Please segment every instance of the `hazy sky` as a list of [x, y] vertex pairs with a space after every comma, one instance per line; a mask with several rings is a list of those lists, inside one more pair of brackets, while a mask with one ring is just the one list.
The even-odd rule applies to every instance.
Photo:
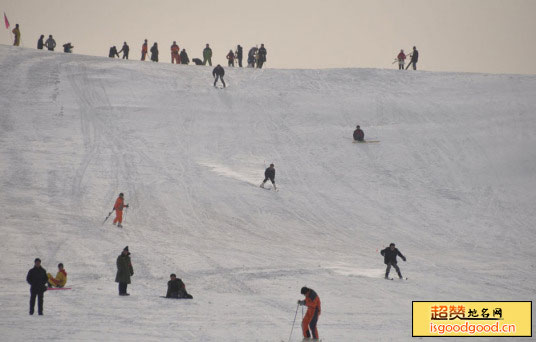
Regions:
[[[224, 64], [227, 52], [241, 43], [246, 53], [254, 45], [264, 43], [268, 51], [266, 68], [329, 68], [338, 67], [395, 68], [392, 62], [400, 49], [409, 51], [414, 44], [420, 52], [419, 68], [424, 70], [536, 74], [536, 0], [271, 0], [267, 1], [243, 0], [106, 0], [0, 0], [0, 10], [6, 13], [12, 26], [19, 22], [24, 47], [35, 48], [39, 34], [53, 34], [59, 46], [71, 41], [75, 47], [73, 53], [107, 56], [110, 46], [115, 45], [119, 48], [125, 40], [131, 47], [130, 59], [139, 59], [143, 38], [159, 44], [161, 62], [170, 62], [169, 48], [173, 40], [188, 51], [190, 59], [201, 56], [205, 43], [209, 43], [213, 49], [213, 62]], [[3, 26], [0, 44], [12, 44], [13, 34]]]

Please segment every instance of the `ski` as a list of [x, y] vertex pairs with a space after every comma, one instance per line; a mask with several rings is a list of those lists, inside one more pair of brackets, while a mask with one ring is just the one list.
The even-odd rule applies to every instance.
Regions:
[[378, 143], [381, 141], [377, 140], [371, 140], [359, 141], [355, 141], [354, 139], [353, 143]]
[[47, 291], [63, 290], [70, 290], [73, 288], [59, 288], [53, 287], [49, 287], [48, 286]]

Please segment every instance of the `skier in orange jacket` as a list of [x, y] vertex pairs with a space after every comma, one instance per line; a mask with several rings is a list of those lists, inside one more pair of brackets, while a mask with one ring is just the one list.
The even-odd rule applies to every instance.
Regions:
[[122, 229], [122, 212], [124, 207], [128, 208], [129, 206], [128, 204], [124, 205], [124, 194], [120, 192], [119, 196], [116, 201], [113, 208], [116, 212], [116, 216], [113, 222], [114, 226], [117, 222], [117, 226]]
[[145, 39], [143, 45], [142, 44], [141, 56], [141, 60], [144, 61], [145, 61], [146, 56], [148, 52], [148, 46], [147, 39]]
[[307, 306], [307, 311], [302, 321], [302, 329], [304, 338], [312, 338], [315, 340], [319, 340], [318, 333], [316, 326], [319, 316], [321, 312], [321, 303], [319, 298], [315, 291], [306, 287], [302, 287], [301, 294], [305, 296], [305, 300], [299, 300], [297, 304]]

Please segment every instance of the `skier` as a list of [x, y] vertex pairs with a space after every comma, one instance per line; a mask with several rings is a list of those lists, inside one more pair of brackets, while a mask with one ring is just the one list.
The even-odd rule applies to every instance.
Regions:
[[416, 63], [417, 65], [419, 55], [418, 51], [414, 45], [413, 50], [414, 51], [410, 54], [411, 58], [410, 63], [407, 65], [406, 70], [408, 69], [410, 65], [413, 65], [413, 70], [417, 70], [416, 67]]
[[259, 187], [264, 188], [264, 185], [269, 179], [272, 183], [275, 191], [277, 188], [276, 189], [275, 178], [275, 169], [274, 164], [270, 164], [270, 165], [265, 171], [265, 178]]
[[301, 287], [301, 294], [305, 296], [305, 300], [299, 300], [297, 304], [307, 306], [307, 310], [306, 314], [303, 318], [302, 323], [302, 328], [304, 339], [310, 339], [312, 336], [313, 340], [319, 340], [318, 332], [316, 327], [319, 316], [321, 313], [321, 303], [319, 298], [316, 292], [312, 289], [305, 287]]
[[388, 278], [391, 267], [392, 266], [394, 267], [400, 279], [403, 279], [401, 272], [398, 266], [397, 265], [397, 256], [399, 256], [403, 259], [404, 263], [406, 261], [406, 257], [402, 255], [400, 251], [396, 248], [395, 247], [395, 243], [391, 243], [390, 245], [381, 251], [381, 255], [384, 256], [384, 262], [387, 266], [385, 274], [385, 279], [390, 279]]
[[168, 287], [167, 291], [166, 298], [171, 298], [182, 299], [180, 298], [189, 299], [193, 299], [193, 296], [192, 296], [186, 292], [185, 285], [180, 278], [176, 278], [176, 274], [171, 274], [170, 277], [170, 281], [168, 281]]
[[237, 45], [236, 56], [236, 57], [238, 61], [238, 66], [241, 67], [242, 67], [243, 52], [243, 48], [239, 45]]
[[129, 59], [129, 47], [127, 43], [128, 42], [124, 42], [124, 43], [121, 50], [120, 49], [119, 53], [123, 52], [123, 56], [122, 59]]
[[45, 45], [49, 51], [54, 51], [56, 44], [55, 40], [54, 40], [52, 35], [49, 35], [49, 37], [45, 43]]
[[21, 35], [19, 27], [19, 24], [16, 24], [15, 28], [12, 31], [12, 32], [14, 35], [14, 46], [19, 46], [20, 44], [20, 39]]
[[46, 291], [47, 275], [46, 270], [41, 267], [41, 261], [38, 257], [34, 261], [34, 267], [28, 271], [26, 280], [31, 286], [30, 291], [31, 293], [29, 315], [34, 315], [35, 302], [37, 296], [38, 302], [38, 314], [43, 315], [44, 292]]
[[123, 215], [122, 214], [123, 208], [128, 208], [129, 206], [128, 204], [124, 205], [124, 194], [120, 193], [118, 198], [117, 198], [113, 208], [116, 212], [116, 216], [113, 222], [114, 226], [117, 222], [117, 227], [122, 228], [122, 219]]
[[66, 53], [72, 53], [72, 49], [75, 47], [69, 42], [63, 45], [64, 51]]
[[356, 129], [353, 134], [353, 137], [355, 141], [360, 141], [360, 142], [364, 141], [364, 133], [362, 129], [361, 131], [359, 124], [358, 126], [357, 124]]
[[37, 43], [37, 49], [41, 49], [42, 50], [44, 46], [44, 41], [43, 43], [44, 35], [41, 35]]
[[226, 57], [228, 60], [228, 66], [230, 67], [234, 67], [234, 62], [235, 56], [232, 50], [230, 50]]
[[115, 56], [120, 57], [116, 48], [116, 46], [112, 46], [109, 51], [109, 57], [111, 58], [115, 58]]
[[203, 51], [203, 65], [207, 65], [206, 64], [208, 60], [209, 65], [212, 66], [211, 58], [212, 56], [212, 50], [209, 46], [209, 44], [206, 44], [206, 46], [204, 50]]
[[131, 282], [131, 277], [134, 273], [133, 268], [131, 262], [128, 246], [126, 246], [118, 257], [116, 262], [117, 268], [117, 272], [115, 282], [119, 283], [119, 296], [127, 296], [131, 295], [127, 292], [127, 287]]
[[151, 48], [150, 50], [151, 54], [151, 60], [154, 62], [158, 62], [158, 55], [159, 53], [157, 43], [156, 41]]
[[262, 68], [263, 64], [266, 62], [266, 58], [267, 52], [264, 46], [264, 44], [261, 44], [261, 46], [258, 51], [258, 59], [257, 66], [258, 68]]
[[185, 64], [188, 65], [190, 61], [187, 53], [185, 49], [183, 49], [180, 54], [180, 58], [181, 64]]
[[55, 287], [62, 288], [65, 286], [67, 279], [67, 274], [62, 263], [58, 263], [58, 271], [55, 278], [49, 273], [47, 273], [47, 277], [48, 279], [47, 283], [48, 287]]
[[216, 87], [217, 80], [220, 79], [222, 83], [224, 88], [226, 87], [223, 77], [225, 73], [223, 68], [219, 63], [213, 70], [212, 74], [214, 78], [215, 76], [214, 87]]
[[171, 52], [171, 61], [172, 65], [175, 61], [175, 64], [179, 64], [181, 63], [180, 54], [179, 55], [180, 50], [179, 46], [176, 43], [176, 41], [173, 41], [173, 43], [170, 48]]
[[258, 51], [257, 47], [253, 47], [249, 50], [248, 55], [248, 67], [254, 68], [255, 67], [255, 63], [257, 52]]
[[404, 65], [406, 57], [406, 56], [403, 50], [401, 50], [397, 57], [397, 58], [399, 65], [399, 70], [404, 70]]
[[146, 56], [148, 52], [148, 43], [146, 38], [142, 46], [141, 55], [141, 60], [144, 61], [145, 61]]

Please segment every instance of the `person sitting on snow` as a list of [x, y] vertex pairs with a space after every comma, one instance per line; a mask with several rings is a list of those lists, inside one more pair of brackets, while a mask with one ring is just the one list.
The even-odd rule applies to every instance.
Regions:
[[189, 294], [187, 292], [185, 288], [185, 284], [183, 283], [181, 279], [177, 278], [175, 274], [171, 274], [170, 277], [170, 281], [168, 281], [168, 288], [166, 296], [166, 298], [170, 298], [181, 299], [181, 298], [188, 299], [192, 299], [193, 297]]
[[360, 141], [360, 142], [364, 141], [364, 133], [362, 129], [361, 131], [359, 124], [358, 126], [357, 124], [356, 129], [353, 134], [353, 137], [355, 141]]
[[67, 279], [67, 274], [62, 263], [58, 263], [58, 271], [55, 278], [49, 273], [47, 273], [48, 280], [47, 283], [48, 287], [56, 287], [61, 288], [65, 286]]

